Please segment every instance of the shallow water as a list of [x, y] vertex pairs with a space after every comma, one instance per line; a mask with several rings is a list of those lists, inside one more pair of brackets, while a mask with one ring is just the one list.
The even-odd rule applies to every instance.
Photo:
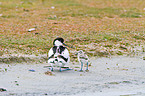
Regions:
[[[101, 58], [96, 58], [91, 60], [92, 65], [89, 72], [79, 72], [77, 68], [68, 71], [60, 72], [57, 70], [54, 71], [52, 76], [44, 74], [45, 72], [49, 70], [49, 69], [43, 67], [47, 65], [46, 63], [40, 64], [1, 64], [0, 67], [0, 88], [4, 88], [8, 91], [4, 92], [0, 92], [0, 95], [5, 96], [37, 96], [49, 95], [54, 96], [144, 96], [145, 94], [145, 60], [142, 59], [142, 55], [137, 57], [123, 57]], [[74, 65], [70, 64], [71, 68], [74, 68], [74, 66], [79, 66], [78, 64]], [[35, 72], [28, 71], [31, 69], [35, 70]]]

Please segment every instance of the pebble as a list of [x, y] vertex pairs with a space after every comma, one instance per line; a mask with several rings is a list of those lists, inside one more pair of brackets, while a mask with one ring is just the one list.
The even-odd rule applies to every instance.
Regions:
[[51, 9], [54, 9], [56, 7], [52, 6]]
[[32, 28], [27, 31], [29, 32], [37, 30], [34, 28]]
[[7, 91], [6, 89], [2, 88], [0, 88], [0, 92]]
[[28, 71], [35, 72], [35, 70], [33, 69], [31, 69]]
[[51, 75], [49, 76], [55, 75], [50, 71], [45, 72], [46, 75]]

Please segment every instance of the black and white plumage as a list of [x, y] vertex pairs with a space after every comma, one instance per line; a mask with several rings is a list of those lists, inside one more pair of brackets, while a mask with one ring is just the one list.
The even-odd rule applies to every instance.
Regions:
[[66, 46], [68, 45], [64, 44], [64, 39], [59, 37], [57, 38], [53, 41], [53, 46], [49, 51], [48, 56], [49, 54], [48, 62], [51, 66], [51, 71], [53, 71], [53, 67], [60, 67], [60, 72], [61, 70], [61, 68], [68, 64], [70, 60], [69, 53], [69, 52], [66, 47], [62, 46], [65, 45]]
[[83, 71], [84, 64], [86, 64], [87, 65], [86, 70], [86, 71], [90, 71], [88, 69], [88, 61], [89, 59], [87, 55], [81, 50], [79, 51], [78, 51], [77, 55], [79, 63], [81, 64], [81, 68], [80, 71]]

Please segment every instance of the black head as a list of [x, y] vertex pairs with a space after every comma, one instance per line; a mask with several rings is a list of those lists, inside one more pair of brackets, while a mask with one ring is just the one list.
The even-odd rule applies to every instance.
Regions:
[[60, 37], [59, 37], [55, 39], [54, 38], [53, 44], [54, 45], [55, 45], [54, 42], [57, 40], [61, 42], [62, 44], [64, 41], [64, 39]]

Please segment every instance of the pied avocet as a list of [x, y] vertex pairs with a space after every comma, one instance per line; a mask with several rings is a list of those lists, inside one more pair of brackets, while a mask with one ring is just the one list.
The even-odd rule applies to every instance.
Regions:
[[64, 39], [60, 37], [59, 37], [55, 39], [54, 39], [53, 43], [53, 47], [49, 50], [48, 56], [49, 54], [48, 62], [51, 66], [51, 71], [53, 71], [53, 67], [59, 67], [60, 69], [58, 70], [62, 71], [61, 68], [68, 64], [70, 60], [69, 52], [67, 48], [62, 45], [69, 46], [64, 43]]

